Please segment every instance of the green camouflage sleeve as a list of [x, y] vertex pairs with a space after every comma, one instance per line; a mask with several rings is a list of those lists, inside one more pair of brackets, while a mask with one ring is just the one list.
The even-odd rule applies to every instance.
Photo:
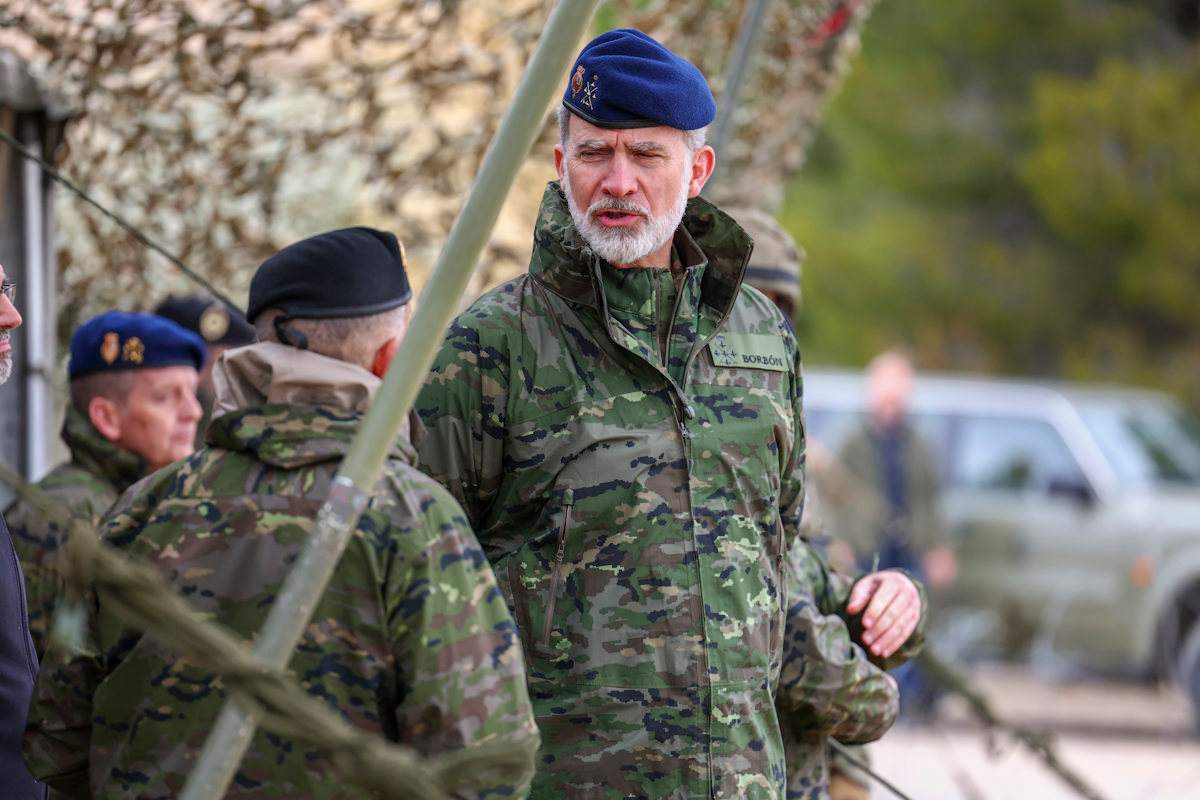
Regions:
[[533, 758], [540, 741], [525, 683], [525, 670], [515, 625], [483, 553], [456, 503], [438, 486], [432, 499], [422, 502], [422, 523], [428, 544], [399, 575], [390, 576], [385, 588], [386, 608], [402, 693], [395, 715], [402, 742], [423, 753], [434, 754], [473, 745], [507, 743], [526, 749], [529, 759], [527, 769], [516, 784], [499, 785], [483, 773], [472, 778], [479, 795], [523, 797], [533, 776]]
[[516, 315], [513, 284], [494, 290], [453, 321], [416, 402], [417, 413], [428, 432], [418, 446], [420, 468], [448, 489], [467, 512], [471, 526], [478, 531], [503, 477], [504, 433], [507, 425], [508, 363], [502, 343], [506, 340], [504, 321]]
[[[94, 644], [94, 636], [89, 635], [83, 654], [73, 655], [58, 647], [51, 648], [42, 661], [27, 718], [24, 739], [24, 757], [31, 774], [48, 785], [63, 797], [89, 798], [89, 747], [92, 718], [92, 696], [103, 675], [102, 663]], [[89, 614], [89, 624], [95, 615]]]
[[794, 384], [791, 392], [792, 400], [793, 423], [795, 427], [793, 443], [780, 472], [781, 478], [779, 509], [783, 530], [785, 553], [801, 535], [801, 524], [805, 495], [805, 476], [806, 436], [803, 415], [803, 381], [800, 354], [794, 338], [789, 337], [788, 342], [793, 351], [793, 367], [791, 378]]
[[[898, 710], [899, 694], [894, 681], [868, 659], [862, 648], [852, 642], [846, 622], [837, 615], [822, 612], [810, 591], [812, 576], [826, 573], [814, 548], [807, 541], [797, 540], [785, 564], [785, 583], [788, 603], [777, 704], [795, 734], [803, 736], [828, 735], [846, 742], [864, 742], [876, 740], [891, 727]], [[826, 591], [826, 587], [817, 585], [817, 591]]]

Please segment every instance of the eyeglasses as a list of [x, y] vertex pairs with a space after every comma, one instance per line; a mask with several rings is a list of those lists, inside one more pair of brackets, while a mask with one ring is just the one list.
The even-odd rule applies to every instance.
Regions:
[[0, 282], [0, 294], [11, 303], [15, 303], [16, 283], [9, 281]]

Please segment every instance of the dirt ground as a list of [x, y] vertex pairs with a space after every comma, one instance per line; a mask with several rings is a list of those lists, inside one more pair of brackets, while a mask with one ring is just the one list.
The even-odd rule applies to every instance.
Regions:
[[[973, 680], [1002, 716], [1024, 726], [1054, 731], [1061, 759], [1094, 787], [1105, 800], [1200, 800], [1200, 740], [1192, 731], [1191, 711], [1185, 698], [1172, 690], [1122, 683], [1081, 680], [1052, 682], [1026, 671], [1009, 668], [990, 668], [973, 673]], [[1053, 800], [1079, 797], [1022, 746], [999, 736], [992, 746], [961, 703], [952, 700], [943, 703], [936, 724], [926, 727], [898, 726], [870, 750], [876, 769], [916, 800]], [[894, 796], [883, 787], [875, 786], [872, 800], [888, 800]]]

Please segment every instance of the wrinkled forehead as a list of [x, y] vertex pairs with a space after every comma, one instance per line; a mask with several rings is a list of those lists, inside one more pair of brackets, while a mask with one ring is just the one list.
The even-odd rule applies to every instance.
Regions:
[[629, 128], [605, 128], [594, 125], [579, 117], [572, 114], [570, 124], [568, 141], [573, 148], [647, 150], [660, 150], [669, 151], [679, 148], [683, 142], [684, 131], [667, 126], [660, 126]]

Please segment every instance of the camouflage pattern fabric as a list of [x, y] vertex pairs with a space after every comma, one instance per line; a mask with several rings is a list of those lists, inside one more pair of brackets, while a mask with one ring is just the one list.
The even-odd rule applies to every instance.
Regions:
[[[862, 615], [842, 616], [843, 626], [834, 625], [826, 618], [819, 630], [826, 637], [824, 669], [802, 674], [806, 681], [801, 692], [819, 699], [829, 694], [824, 730], [813, 725], [813, 715], [779, 707], [787, 766], [787, 800], [829, 800], [830, 760], [827, 738], [834, 738], [846, 745], [876, 741], [892, 726], [899, 709], [899, 692], [894, 681], [883, 673], [917, 657], [924, 645], [928, 606], [922, 584], [913, 580], [921, 594], [921, 618], [915, 631], [896, 653], [884, 660], [874, 658], [858, 646]], [[829, 570], [822, 557], [814, 553], [813, 547], [792, 547], [787, 560], [789, 600], [794, 610], [798, 603], [808, 611], [810, 617], [818, 618], [806, 605], [815, 601], [816, 607], [845, 609], [854, 582]], [[787, 647], [802, 647], [792, 640], [793, 625], [789, 622]], [[829, 680], [839, 665], [844, 671], [840, 680]], [[792, 587], [805, 587], [805, 591], [795, 592]]]
[[[142, 458], [115, 445], [100, 434], [83, 414], [68, 404], [61, 436], [70, 453], [70, 462], [57, 466], [36, 485], [60, 504], [63, 510], [93, 528], [127, 488], [146, 474], [147, 466]], [[23, 501], [16, 501], [5, 513], [25, 578], [29, 606], [30, 630], [39, 659], [43, 657], [47, 648], [50, 627], [63, 585], [55, 564], [60, 551], [69, 534]]]
[[[416, 405], [431, 433], [419, 450], [422, 467], [451, 489], [467, 511], [520, 627], [534, 706], [544, 743], [532, 794], [536, 798], [781, 798], [785, 771], [775, 700], [798, 712], [812, 705], [802, 671], [819, 668], [802, 658], [782, 660], [785, 623], [804, 624], [805, 614], [788, 615], [780, 582], [785, 552], [797, 539], [803, 496], [804, 445], [799, 354], [791, 328], [768, 298], [741, 282], [751, 243], [734, 221], [700, 198], [692, 200], [675, 239], [678, 286], [666, 270], [614, 270], [588, 248], [574, 228], [560, 186], [551, 182], [542, 201], [529, 273], [484, 295], [453, 323]], [[827, 637], [796, 631], [795, 642], [820, 649]]]
[[[289, 665], [306, 689], [344, 715], [351, 724], [430, 754], [484, 742], [537, 743], [516, 631], [487, 562], [459, 507], [445, 490], [411, 466], [412, 450], [406, 439], [397, 442], [354, 535]], [[133, 486], [108, 515], [102, 535], [115, 547], [155, 564], [195, 607], [248, 639], [256, 635], [307, 535], [379, 380], [353, 365], [275, 344], [259, 344], [226, 354], [219, 366], [218, 412], [202, 450]], [[51, 653], [40, 674], [26, 737], [26, 758], [34, 773], [55, 786], [98, 798], [169, 797], [178, 795], [226, 697], [215, 677], [197, 670], [109, 614], [100, 594], [89, 615], [93, 652], [72, 659]], [[229, 790], [229, 797], [353, 798], [361, 793], [337, 782], [323, 753], [260, 729]], [[478, 796], [521, 796], [525, 786], [494, 786], [478, 775]], [[223, 393], [236, 401], [221, 409]]]

